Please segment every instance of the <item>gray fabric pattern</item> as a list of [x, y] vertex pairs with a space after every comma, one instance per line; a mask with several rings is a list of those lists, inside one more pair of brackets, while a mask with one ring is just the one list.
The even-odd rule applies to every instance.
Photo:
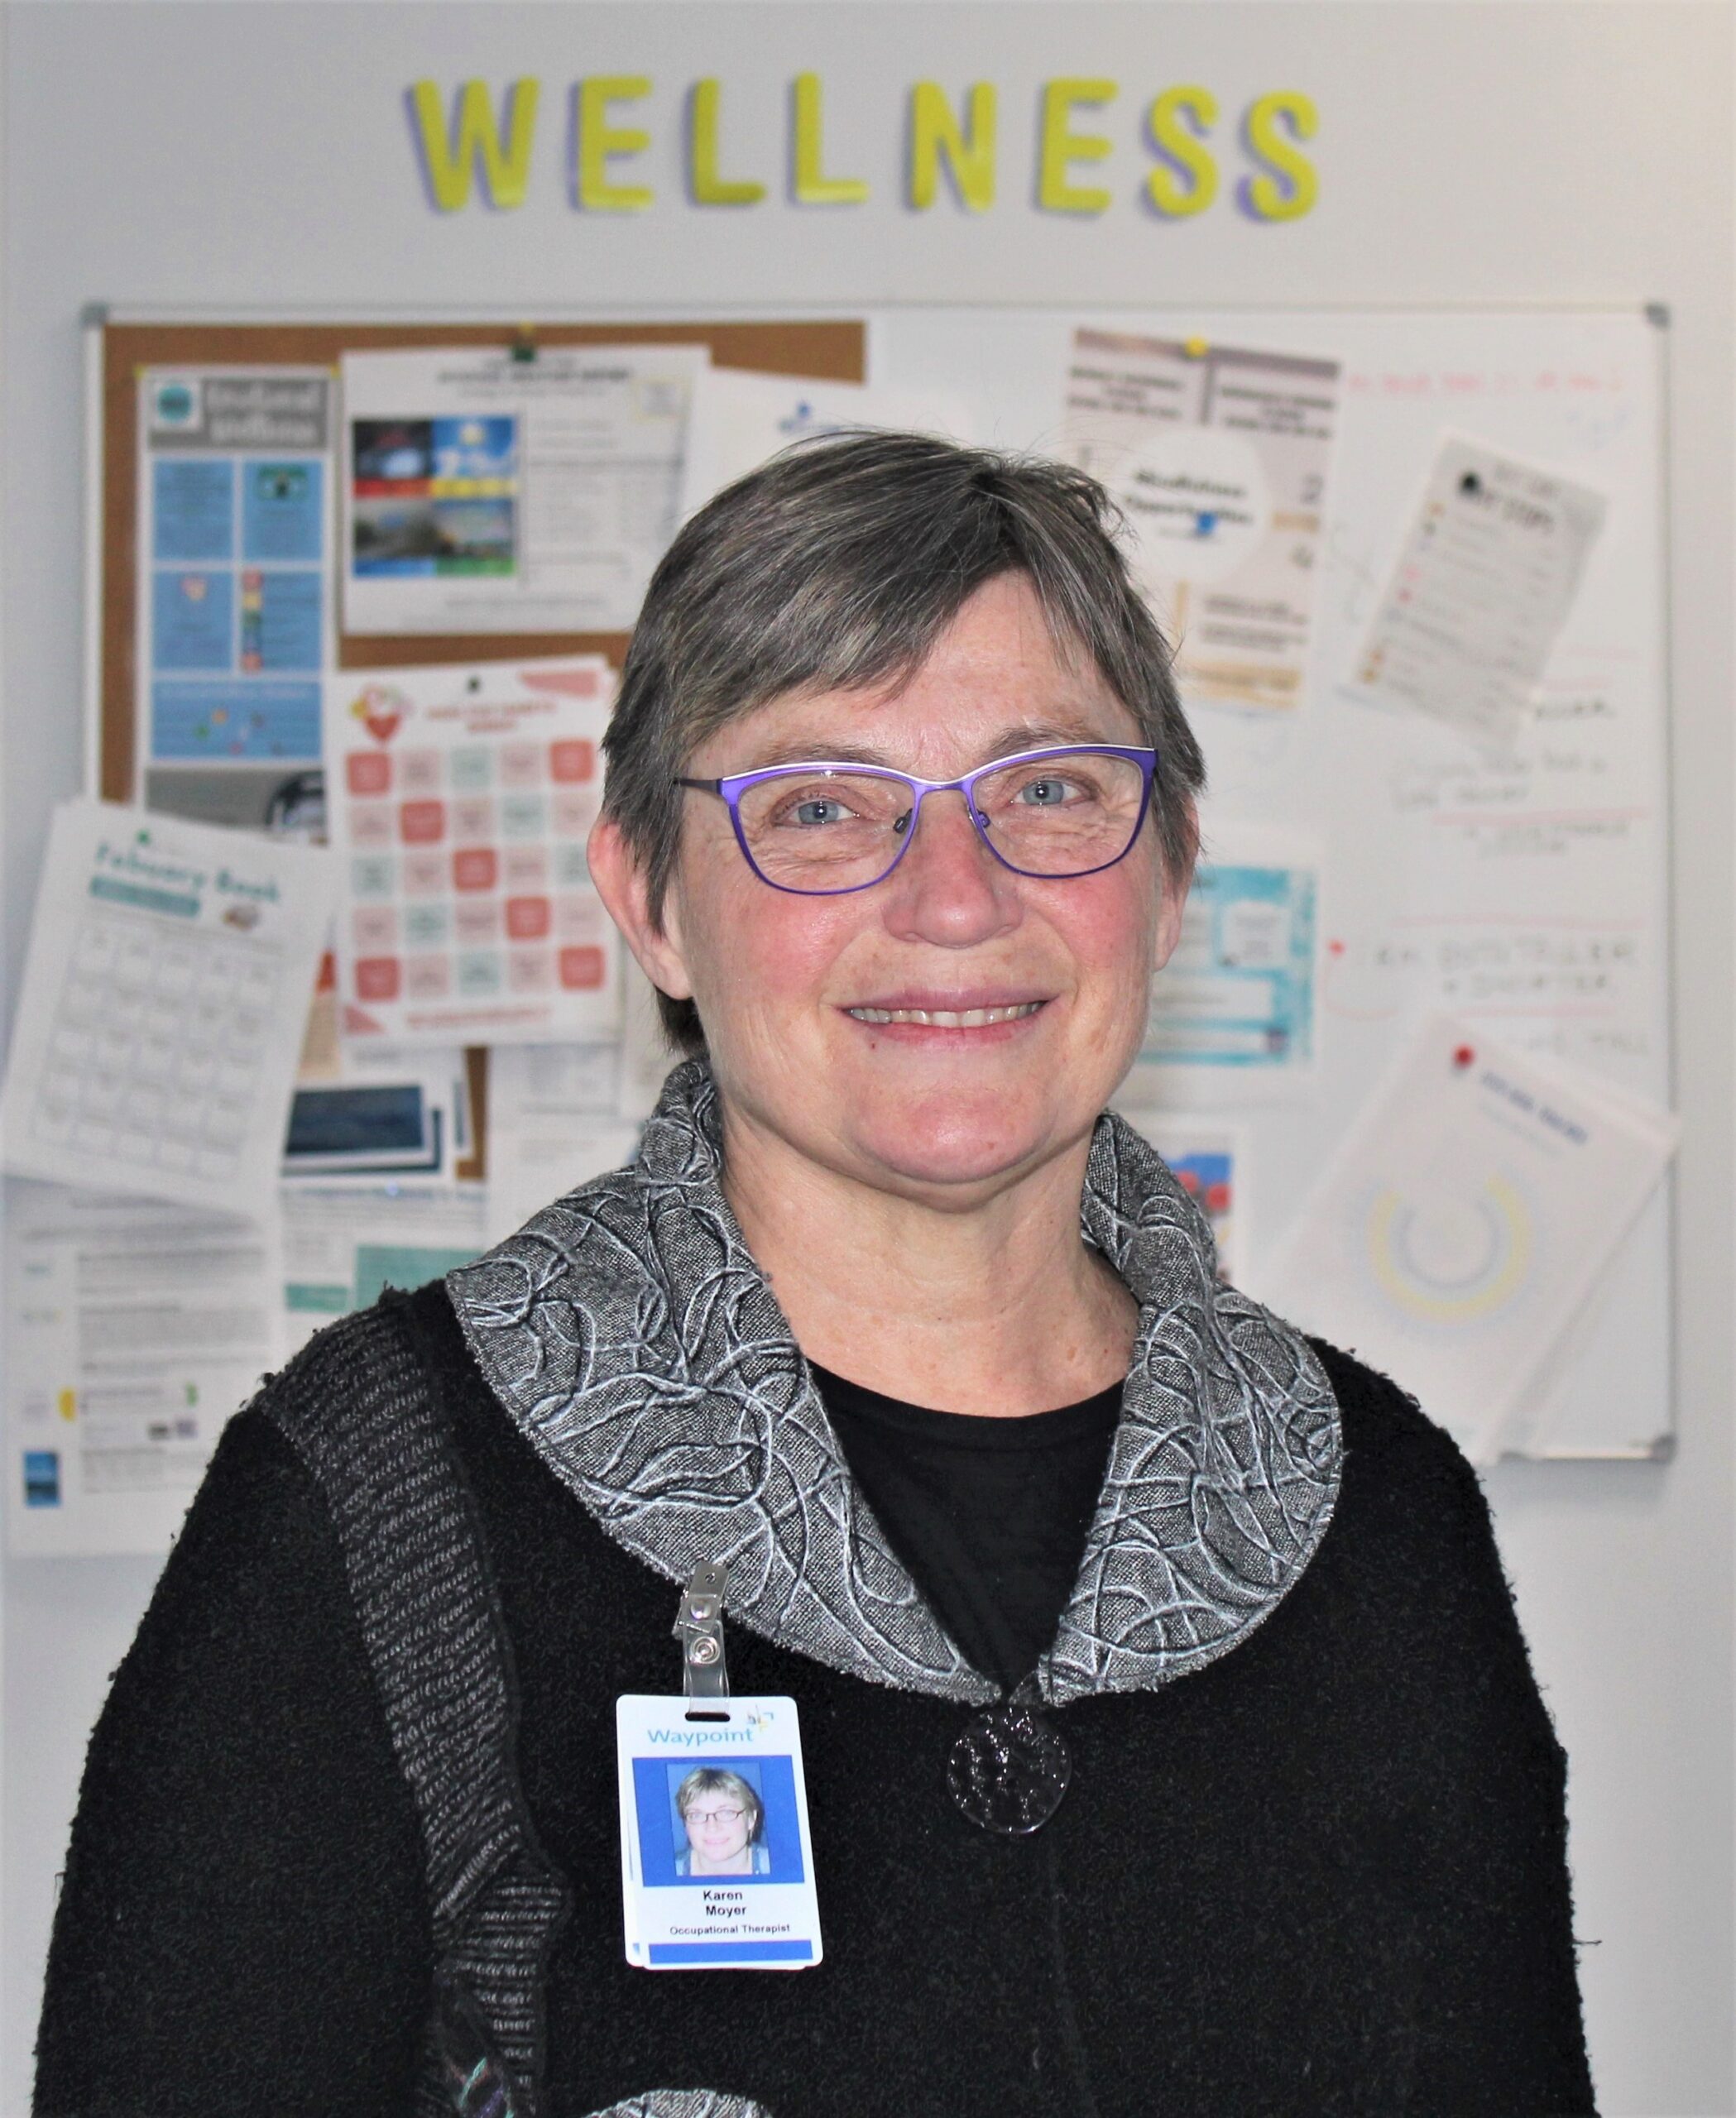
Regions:
[[591, 2115], [591, 2118], [771, 2118], [764, 2106], [713, 2090], [655, 2090]]
[[[672, 1072], [635, 1165], [578, 1189], [446, 1282], [468, 1342], [490, 1387], [544, 1460], [616, 1541], [676, 1582], [703, 1559], [727, 1561], [729, 1614], [781, 1646], [867, 1680], [982, 1704], [1000, 1688], [971, 1667], [927, 1608], [851, 1480], [810, 1373], [722, 1194], [717, 1090], [702, 1061]], [[1099, 1120], [1081, 1204], [1081, 1233], [1112, 1264], [1140, 1305], [1139, 1325], [1107, 1474], [1074, 1593], [1038, 1681], [1052, 1704], [1095, 1692], [1153, 1688], [1232, 1649], [1278, 1606], [1318, 1548], [1337, 1495], [1343, 1449], [1337, 1407], [1323, 1369], [1298, 1333], [1215, 1280], [1215, 1250], [1205, 1220], [1148, 1143], [1118, 1117]]]

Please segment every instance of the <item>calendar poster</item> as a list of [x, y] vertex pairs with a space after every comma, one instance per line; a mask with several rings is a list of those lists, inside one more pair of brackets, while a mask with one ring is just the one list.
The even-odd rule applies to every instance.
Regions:
[[532, 662], [345, 673], [327, 680], [325, 732], [330, 839], [340, 878], [337, 944], [341, 1032], [352, 1047], [550, 1042], [616, 1030], [620, 1020], [616, 936], [589, 879], [585, 843], [601, 803], [602, 736], [613, 695], [614, 673], [601, 656]]
[[330, 860], [326, 851], [79, 799], [56, 810], [41, 882], [0, 1119], [5, 1168], [20, 1174], [255, 1216], [275, 1199], [295, 1068], [332, 906]]

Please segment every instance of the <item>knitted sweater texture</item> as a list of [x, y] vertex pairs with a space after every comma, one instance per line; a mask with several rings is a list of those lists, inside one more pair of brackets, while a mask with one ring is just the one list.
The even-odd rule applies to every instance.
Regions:
[[[574, 1896], [549, 1969], [545, 2111], [578, 2118], [660, 2088], [715, 2089], [783, 2118], [1213, 2118], [1322, 2113], [1528, 2118], [1592, 2110], [1571, 1942], [1561, 1752], [1537, 1694], [1476, 1481], [1451, 1441], [1390, 1384], [1345, 1356], [1320, 1347], [1344, 1424], [1343, 1488], [1321, 1547], [1280, 1607], [1234, 1651], [1158, 1689], [1077, 1698], [1055, 1714], [1074, 1756], [1074, 1782], [1055, 1820], [1027, 1842], [990, 1839], [950, 1806], [942, 1764], [968, 1706], [828, 1667], [736, 1625], [729, 1641], [735, 1689], [794, 1695], [802, 1719], [826, 1960], [811, 1972], [648, 1974], [622, 1961], [612, 1717], [618, 1694], [675, 1688], [669, 1582], [606, 1535], [543, 1462], [483, 1382], [438, 1286], [405, 1312], [476, 1503], [513, 1653], [520, 1775], [535, 1833]], [[332, 1517], [314, 1471], [257, 1406], [231, 1423], [93, 1738], [55, 1934], [37, 2063], [40, 2118], [386, 2118], [411, 2110], [435, 1949], [422, 1844], [380, 1706]], [[341, 1327], [271, 1387], [277, 1392], [377, 1387], [363, 1326]]]

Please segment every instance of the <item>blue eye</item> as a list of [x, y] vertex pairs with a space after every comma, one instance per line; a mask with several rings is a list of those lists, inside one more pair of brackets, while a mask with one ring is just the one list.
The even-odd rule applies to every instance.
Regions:
[[797, 803], [793, 812], [798, 825], [818, 827], [841, 821], [846, 812], [842, 803], [831, 798], [813, 798]]
[[1029, 806], [1056, 807], [1064, 804], [1067, 796], [1067, 783], [1060, 779], [1053, 777], [1033, 780], [1020, 791], [1020, 800]]

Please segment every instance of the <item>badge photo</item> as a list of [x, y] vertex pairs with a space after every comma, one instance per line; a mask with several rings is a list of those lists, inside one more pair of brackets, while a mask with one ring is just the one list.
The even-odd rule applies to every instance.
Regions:
[[788, 1698], [731, 1699], [698, 1704], [691, 1699], [626, 1696], [616, 1701], [624, 1919], [627, 1960], [645, 1969], [745, 1968], [798, 1969], [819, 1962], [822, 1951], [796, 1708]]

